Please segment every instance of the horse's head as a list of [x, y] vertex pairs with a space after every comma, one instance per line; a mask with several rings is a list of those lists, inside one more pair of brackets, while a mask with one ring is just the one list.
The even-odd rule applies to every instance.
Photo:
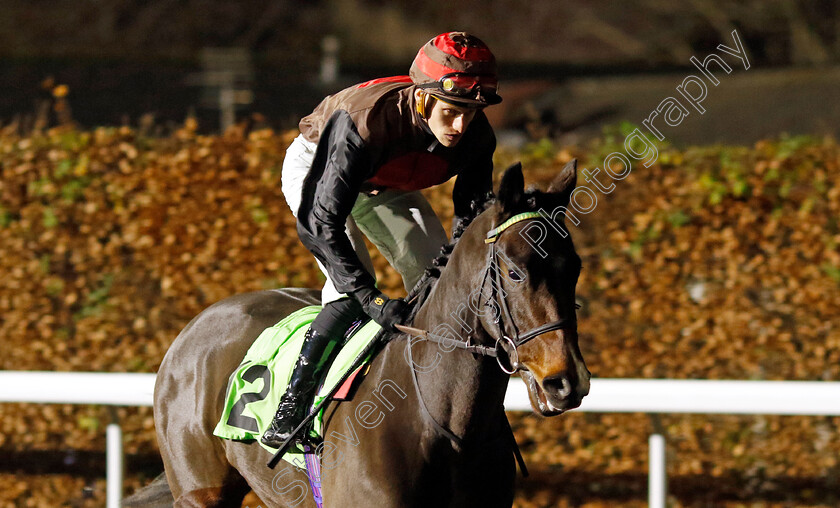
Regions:
[[487, 264], [475, 280], [481, 285], [481, 302], [476, 307], [491, 308], [493, 312], [481, 312], [481, 327], [496, 340], [500, 364], [509, 371], [519, 370], [528, 388], [532, 406], [535, 411], [545, 416], [556, 415], [579, 406], [583, 397], [589, 393], [590, 374], [579, 350], [576, 317], [575, 287], [581, 268], [581, 261], [564, 224], [565, 212], [576, 183], [576, 160], [565, 165], [546, 191], [525, 191], [521, 165], [517, 164], [508, 169], [502, 179], [495, 203], [476, 219], [465, 234], [470, 243], [484, 243], [488, 259]]

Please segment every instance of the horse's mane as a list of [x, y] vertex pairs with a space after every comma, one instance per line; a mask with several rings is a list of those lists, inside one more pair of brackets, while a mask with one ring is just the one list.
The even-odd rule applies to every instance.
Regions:
[[405, 300], [410, 303], [411, 307], [407, 320], [408, 324], [412, 322], [416, 314], [425, 302], [441, 276], [441, 268], [446, 265], [454, 248], [464, 231], [473, 220], [495, 203], [495, 197], [493, 193], [488, 193], [478, 199], [472, 201], [470, 205], [470, 215], [455, 226], [452, 233], [452, 241], [442, 246], [440, 254], [433, 260], [431, 266], [426, 269], [420, 279], [408, 294]]

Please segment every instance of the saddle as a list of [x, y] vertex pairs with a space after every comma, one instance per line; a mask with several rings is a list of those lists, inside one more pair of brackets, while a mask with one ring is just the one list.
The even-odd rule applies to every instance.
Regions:
[[[262, 332], [249, 349], [242, 362], [230, 375], [227, 386], [224, 410], [213, 433], [220, 438], [243, 441], [257, 441], [270, 424], [278, 403], [290, 379], [294, 364], [300, 352], [306, 330], [321, 310], [321, 306], [310, 306], [299, 310]], [[372, 320], [358, 323], [347, 334], [336, 358], [324, 377], [323, 383], [315, 398], [313, 407], [317, 407], [328, 397], [332, 400], [349, 400], [362, 378], [373, 355], [371, 345], [375, 342], [381, 327]], [[322, 438], [323, 424], [323, 410], [313, 418], [311, 440], [316, 441]], [[284, 454], [283, 459], [294, 465], [301, 463], [300, 457], [305, 451], [299, 446], [292, 446]], [[273, 453], [278, 450], [259, 443], [262, 447]]]

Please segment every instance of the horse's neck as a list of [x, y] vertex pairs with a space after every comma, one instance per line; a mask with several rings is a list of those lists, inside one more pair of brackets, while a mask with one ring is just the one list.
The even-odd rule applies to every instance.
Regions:
[[[492, 358], [473, 355], [461, 349], [445, 350], [438, 344], [430, 341], [418, 341], [412, 349], [422, 394], [429, 411], [436, 420], [459, 436], [481, 438], [481, 434], [496, 433], [507, 383], [508, 379]], [[475, 290], [474, 283], [475, 266], [464, 260], [458, 264], [457, 251], [442, 273], [436, 286], [416, 316], [412, 325], [434, 333], [450, 335], [454, 330], [457, 341], [488, 344], [492, 342], [468, 304], [471, 292]]]

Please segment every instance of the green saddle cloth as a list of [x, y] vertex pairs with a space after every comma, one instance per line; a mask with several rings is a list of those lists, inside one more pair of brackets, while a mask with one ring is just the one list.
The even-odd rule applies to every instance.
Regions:
[[[225, 407], [213, 434], [221, 438], [237, 440], [257, 440], [269, 426], [288, 383], [302, 346], [306, 330], [321, 310], [321, 306], [309, 306], [293, 313], [275, 325], [263, 331], [249, 349], [240, 365], [229, 377]], [[321, 402], [351, 367], [357, 358], [382, 328], [371, 320], [358, 329], [344, 344], [326, 375], [323, 386], [315, 397], [315, 405]], [[284, 456], [284, 460], [297, 465], [301, 460], [293, 461], [295, 455], [303, 453], [299, 448], [292, 447]], [[320, 436], [323, 430], [323, 411], [314, 418], [313, 430]], [[267, 450], [274, 453], [276, 449], [259, 443]]]

